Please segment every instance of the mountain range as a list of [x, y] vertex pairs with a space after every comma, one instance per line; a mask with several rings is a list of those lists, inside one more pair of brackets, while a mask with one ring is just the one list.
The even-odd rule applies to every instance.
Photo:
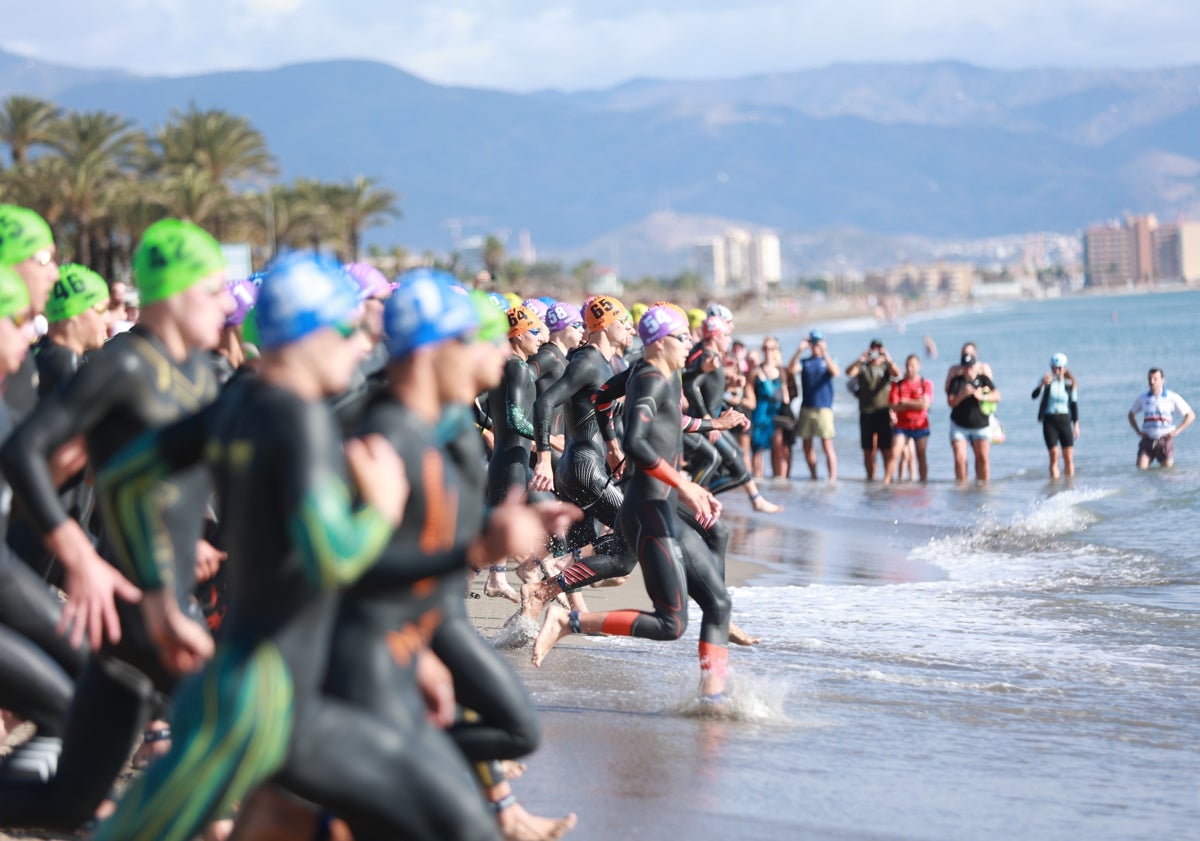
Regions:
[[[775, 229], [785, 241], [809, 241], [811, 232], [852, 230], [877, 235], [960, 241], [1028, 231], [1076, 231], [1096, 220], [1145, 211], [1171, 218], [1200, 208], [1200, 65], [1154, 70], [992, 70], [956, 62], [913, 64], [849, 64], [748, 78], [689, 81], [638, 79], [606, 90], [517, 93], [433, 84], [388, 64], [353, 60], [306, 63], [272, 69], [165, 78], [56, 66], [0, 52], [0, 94], [40, 95], [70, 109], [115, 111], [150, 129], [190, 103], [245, 115], [265, 136], [287, 179], [300, 175], [335, 180], [361, 174], [376, 176], [402, 196], [403, 219], [371, 233], [367, 240], [448, 251], [453, 232], [487, 233], [527, 231], [543, 253], [571, 254], [592, 243], [610, 243], [619, 254], [621, 237], [636, 229], [644, 240], [673, 218], [685, 224], [663, 234], [664, 240], [734, 224]], [[784, 254], [795, 268], [804, 255]]]

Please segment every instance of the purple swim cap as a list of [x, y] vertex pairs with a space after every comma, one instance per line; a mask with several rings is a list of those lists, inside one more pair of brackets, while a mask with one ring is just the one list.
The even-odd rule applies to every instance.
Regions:
[[560, 301], [547, 308], [546, 313], [543, 319], [551, 333], [560, 332], [575, 323], [582, 323], [583, 319], [580, 309], [574, 305]]
[[538, 316], [539, 320], [545, 321], [547, 313], [548, 307], [544, 302], [537, 298], [527, 298], [522, 303], [523, 306], [531, 310]]
[[378, 268], [366, 263], [352, 263], [344, 265], [344, 269], [357, 284], [360, 291], [359, 296], [360, 300], [390, 295], [395, 287]]
[[226, 319], [225, 326], [229, 327], [241, 325], [249, 312], [255, 306], [259, 292], [259, 286], [249, 279], [230, 281], [227, 285], [236, 305], [234, 310]]
[[639, 322], [638, 327], [638, 333], [644, 345], [650, 345], [670, 335], [691, 334], [686, 314], [676, 307], [664, 305], [657, 305], [648, 309]]

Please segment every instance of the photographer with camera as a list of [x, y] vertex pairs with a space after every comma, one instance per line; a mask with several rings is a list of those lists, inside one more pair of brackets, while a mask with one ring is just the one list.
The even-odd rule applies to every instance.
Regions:
[[859, 401], [860, 421], [860, 438], [867, 481], [875, 480], [877, 456], [882, 456], [885, 472], [893, 442], [893, 430], [889, 400], [892, 380], [900, 377], [901, 372], [880, 339], [872, 339], [869, 346], [848, 367], [845, 374], [858, 385], [854, 391]]

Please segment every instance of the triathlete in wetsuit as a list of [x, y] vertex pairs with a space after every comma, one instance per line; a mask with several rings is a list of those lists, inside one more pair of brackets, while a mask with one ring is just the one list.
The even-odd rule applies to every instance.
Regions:
[[[731, 328], [728, 322], [718, 316], [708, 316], [701, 324], [702, 342], [695, 346], [689, 355], [682, 377], [683, 390], [687, 400], [686, 412], [696, 418], [715, 418], [721, 414], [726, 390], [726, 377], [723, 360], [731, 339]], [[724, 471], [718, 474], [705, 457], [706, 446], [701, 445], [688, 455], [689, 470], [694, 480], [717, 493], [744, 486], [755, 510], [766, 513], [777, 513], [781, 508], [763, 497], [745, 464], [741, 449], [733, 435], [726, 431], [713, 433], [704, 443], [712, 445], [719, 454]], [[699, 444], [701, 439], [693, 439], [692, 444]]]
[[[0, 450], [0, 465], [33, 524], [65, 567], [68, 595], [64, 615], [75, 622], [76, 641], [86, 633], [97, 649], [106, 634], [110, 641], [88, 664], [78, 682], [56, 775], [45, 784], [0, 784], [0, 826], [73, 829], [90, 819], [132, 750], [158, 692], [170, 693], [177, 677], [163, 667], [152, 639], [157, 630], [135, 606], [113, 598], [137, 598], [138, 592], [116, 569], [98, 556], [84, 530], [65, 512], [50, 471], [50, 455], [82, 433], [93, 471], [103, 467], [140, 432], [163, 425], [209, 404], [217, 390], [204, 350], [215, 345], [231, 302], [225, 287], [222, 252], [215, 239], [193, 224], [165, 219], [147, 230], [134, 258], [134, 271], [146, 305], [141, 326], [110, 341], [58, 391], [41, 401]], [[195, 512], [202, 511], [210, 489], [203, 471], [191, 470], [172, 477], [160, 500], [167, 532], [157, 551], [159, 584], [186, 606], [191, 589], [201, 524]], [[122, 553], [116, 545], [113, 563], [122, 563]], [[121, 536], [108, 530], [110, 542]]]
[[[536, 390], [533, 373], [528, 362], [546, 340], [546, 328], [533, 311], [523, 305], [510, 308], [506, 314], [509, 325], [507, 336], [513, 352], [505, 361], [504, 372], [499, 385], [487, 391], [488, 415], [492, 419], [493, 451], [489, 461], [486, 500], [490, 506], [499, 505], [515, 488], [522, 496], [526, 491], [531, 475], [531, 446], [534, 436], [532, 413]], [[485, 595], [519, 601], [519, 597], [506, 580], [507, 564], [503, 561], [491, 566], [484, 590]], [[540, 552], [538, 557], [518, 559], [518, 575], [524, 579], [540, 558]]]
[[535, 642], [533, 664], [539, 666], [556, 642], [569, 633], [612, 634], [663, 640], [679, 639], [687, 624], [688, 562], [711, 583], [692, 592], [704, 614], [700, 636], [701, 694], [709, 699], [719, 697], [725, 685], [730, 602], [722, 581], [716, 580], [716, 566], [711, 557], [698, 561], [693, 556], [706, 547], [697, 539], [686, 557], [681, 550], [676, 506], [681, 499], [704, 525], [720, 516], [720, 505], [713, 495], [676, 470], [681, 444], [680, 386], [676, 372], [684, 365], [690, 341], [686, 318], [676, 308], [663, 306], [649, 309], [638, 326], [645, 349], [644, 362], [631, 376], [627, 389], [626, 429], [623, 442], [634, 469], [621, 510], [621, 526], [634, 544], [654, 613], [625, 609], [601, 613], [567, 612], [553, 605]]
[[[584, 310], [588, 341], [571, 356], [563, 376], [535, 400], [534, 411], [537, 459], [530, 488], [535, 491], [555, 490], [560, 497], [573, 503], [585, 511], [585, 520], [573, 526], [568, 534], [568, 547], [573, 550], [592, 544], [596, 554], [569, 566], [557, 575], [563, 591], [571, 591], [601, 580], [628, 575], [636, 564], [636, 558], [620, 534], [617, 517], [623, 494], [614, 484], [608, 468], [616, 468], [622, 457], [615, 443], [605, 448], [591, 396], [614, 374], [609, 359], [618, 350], [628, 345], [632, 330], [626, 308], [614, 298], [599, 295], [588, 302]], [[556, 471], [551, 472], [550, 438], [554, 408], [565, 404], [566, 445]], [[597, 539], [599, 522], [614, 529], [614, 533]]]
[[[61, 748], [60, 741], [74, 688], [74, 679], [82, 669], [86, 655], [83, 650], [73, 648], [56, 631], [62, 608], [43, 580], [0, 543], [0, 707], [36, 723], [38, 733], [3, 761], [3, 776], [44, 779], [53, 775]], [[20, 325], [30, 317], [29, 296], [23, 280], [9, 267], [0, 267], [0, 377], [15, 373], [29, 350], [28, 337]], [[0, 475], [0, 535], [7, 527], [12, 492]], [[0, 442], [7, 438], [12, 428], [6, 408], [0, 402]]]
[[[58, 278], [58, 268], [56, 264], [56, 250], [51, 229], [41, 216], [28, 208], [8, 204], [0, 206], [0, 266], [12, 267], [27, 286], [31, 311], [35, 316], [44, 313], [51, 290]], [[3, 384], [4, 396], [13, 424], [19, 424], [37, 403], [37, 365], [30, 354], [25, 359], [18, 371], [6, 377]]]
[[[362, 348], [348, 338], [357, 330], [358, 300], [352, 285], [334, 264], [302, 255], [279, 259], [264, 280], [256, 311], [263, 358], [259, 376], [238, 378], [204, 411], [142, 438], [99, 476], [107, 514], [117, 515], [128, 534], [132, 562], [147, 590], [143, 607], [161, 617], [164, 660], [186, 669], [206, 654], [196, 643], [198, 631], [154, 585], [164, 525], [158, 519], [160, 478], [187, 465], [203, 465], [211, 474], [223, 508], [222, 533], [230, 554], [232, 601], [216, 651], [201, 673], [184, 685], [174, 702], [172, 749], [128, 789], [111, 818], [100, 826], [94, 841], [187, 841], [209, 818], [232, 807], [249, 789], [287, 764], [290, 789], [341, 814], [360, 838], [396, 837], [404, 824], [388, 760], [408, 747], [379, 717], [320, 695], [340, 587], [351, 583], [380, 555], [401, 515], [406, 495], [402, 466], [392, 449], [378, 439], [349, 443], [344, 457], [338, 426], [322, 398], [345, 389]], [[348, 461], [366, 505], [355, 511], [346, 478]]]
[[[33, 348], [38, 377], [38, 396], [43, 398], [52, 393], [70, 379], [85, 360], [85, 355], [102, 347], [108, 338], [109, 318], [109, 293], [107, 284], [98, 274], [79, 264], [63, 264], [47, 304], [45, 315], [49, 323], [48, 333]], [[11, 523], [8, 538], [9, 545], [46, 580], [56, 586], [62, 586], [62, 570], [43, 546], [40, 537], [24, 517], [17, 516]], [[98, 523], [91, 522], [94, 511], [94, 496], [81, 470], [59, 489], [62, 503], [69, 516], [94, 535], [98, 530]]]
[[[448, 732], [475, 767], [506, 837], [556, 838], [576, 823], [574, 814], [555, 820], [531, 815], [518, 804], [496, 760], [520, 758], [536, 749], [542, 730], [526, 688], [499, 652], [480, 636], [469, 619], [462, 594], [462, 578], [440, 581], [438, 590], [445, 618], [433, 637], [431, 648], [453, 675], [456, 697], [463, 711]], [[483, 505], [486, 479], [479, 436], [475, 434], [469, 408], [460, 403], [445, 405], [439, 432], [463, 490], [459, 516], [474, 527], [476, 538], [464, 560], [476, 569], [511, 555], [527, 555], [543, 546], [546, 533], [562, 531], [570, 520], [581, 516], [577, 508], [556, 502], [528, 506], [508, 499], [495, 508]], [[510, 345], [505, 340], [507, 321], [482, 295], [472, 295], [481, 320], [475, 343], [469, 345], [474, 359], [466, 366], [476, 377], [473, 387], [477, 392], [497, 386]]]

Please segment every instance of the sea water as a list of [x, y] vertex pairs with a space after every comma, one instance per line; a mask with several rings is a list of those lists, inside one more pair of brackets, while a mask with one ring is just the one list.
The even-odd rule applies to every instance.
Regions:
[[[1195, 838], [1200, 828], [1200, 427], [1187, 430], [1177, 442], [1175, 467], [1140, 472], [1134, 467], [1137, 439], [1126, 417], [1152, 366], [1165, 369], [1167, 385], [1200, 409], [1200, 294], [1182, 293], [1023, 302], [910, 318], [902, 325], [801, 324], [779, 335], [786, 354], [809, 328], [820, 327], [843, 368], [878, 336], [901, 366], [908, 352], [922, 353], [923, 373], [935, 383], [927, 485], [866, 483], [853, 398], [839, 382], [835, 406], [840, 480], [811, 482], [798, 445], [792, 482], [766, 480], [762, 490], [786, 509], [775, 517], [752, 513], [737, 491], [727, 495], [732, 557], [763, 563], [768, 570], [733, 592], [735, 620], [764, 642], [731, 652], [733, 716], [716, 720], [686, 714], [695, 685], [697, 609], [684, 641], [672, 644], [610, 638], [551, 659], [539, 673], [523, 667], [547, 726], [545, 761], [531, 763], [529, 790], [581, 813], [580, 838], [1129, 839]], [[955, 485], [942, 383], [963, 342], [971, 340], [993, 369], [1008, 441], [992, 448], [989, 486]], [[1074, 481], [1051, 481], [1032, 391], [1054, 352], [1065, 352], [1079, 383], [1081, 427]], [[942, 354], [931, 361], [921, 350], [923, 336], [932, 335]]]

